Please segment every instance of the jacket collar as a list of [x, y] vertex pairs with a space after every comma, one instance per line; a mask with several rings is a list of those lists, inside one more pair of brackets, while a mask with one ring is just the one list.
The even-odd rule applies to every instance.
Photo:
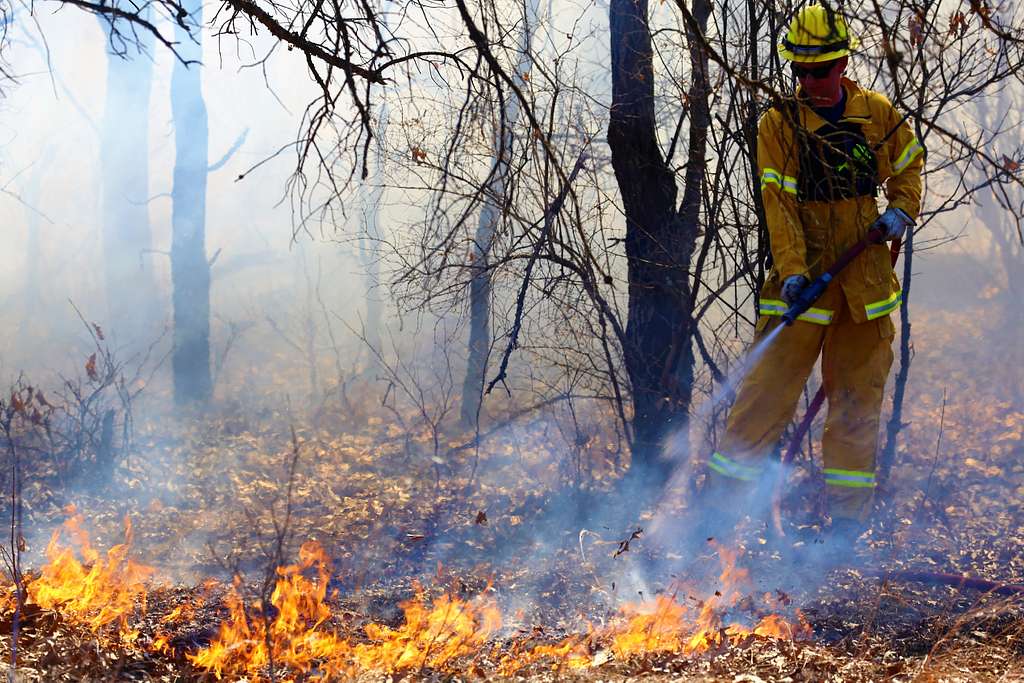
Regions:
[[[844, 76], [841, 80], [841, 85], [846, 92], [846, 103], [841, 121], [849, 121], [857, 123], [867, 123], [871, 117], [866, 93], [858, 84]], [[796, 92], [797, 101], [801, 103], [799, 109], [800, 123], [803, 128], [810, 131], [816, 130], [826, 123], [810, 106], [803, 102], [802, 95], [802, 90], [799, 86]]]

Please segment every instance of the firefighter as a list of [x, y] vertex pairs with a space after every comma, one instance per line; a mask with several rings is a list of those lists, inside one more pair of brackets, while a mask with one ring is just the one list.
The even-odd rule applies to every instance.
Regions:
[[[773, 107], [761, 118], [758, 135], [758, 166], [773, 265], [760, 293], [754, 344], [782, 323], [779, 318], [804, 287], [877, 224], [889, 240], [899, 240], [914, 223], [920, 208], [923, 149], [907, 122], [882, 94], [868, 90], [843, 76], [850, 52], [857, 45], [841, 15], [814, 3], [798, 11], [778, 49], [799, 82], [795, 97]], [[794, 414], [803, 387], [820, 354], [828, 408], [823, 443], [824, 472], [832, 529], [859, 534], [870, 511], [875, 483], [875, 453], [884, 387], [893, 360], [892, 345], [895, 329], [889, 315], [901, 304], [901, 289], [886, 245], [872, 245], [838, 276], [817, 303], [775, 339], [745, 377], [729, 415], [725, 434], [708, 460], [709, 500], [734, 518], [742, 500], [749, 498], [768, 458]], [[879, 215], [879, 193], [887, 202]]]

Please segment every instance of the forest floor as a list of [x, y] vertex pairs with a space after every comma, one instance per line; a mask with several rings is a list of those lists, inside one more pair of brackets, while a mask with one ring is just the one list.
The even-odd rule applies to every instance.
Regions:
[[[274, 394], [218, 402], [215, 412], [199, 418], [138, 419], [134, 448], [107, 485], [61, 491], [45, 476], [24, 478], [24, 562], [28, 599], [15, 618], [14, 588], [8, 587], [0, 623], [0, 655], [11, 660], [11, 628], [18, 626], [18, 680], [232, 680], [437, 679], [582, 680], [813, 681], [1024, 681], [1024, 597], [909, 581], [894, 572], [910, 570], [972, 576], [1007, 584], [1024, 579], [1024, 412], [992, 387], [1006, 387], [996, 367], [980, 375], [948, 320], [935, 316], [916, 323], [936, 345], [918, 353], [897, 464], [884, 494], [889, 505], [839, 563], [815, 565], [814, 482], [799, 476], [787, 499], [787, 515], [806, 522], [803, 535], [777, 540], [751, 520], [732, 541], [687, 540], [693, 515], [687, 490], [658, 505], [613, 493], [623, 465], [609, 415], [583, 411], [571, 427], [556, 416], [528, 415], [485, 439], [479, 448], [461, 448], [473, 435], [448, 432], [439, 439], [419, 422], [414, 407], [386, 410], [365, 399], [344, 401], [310, 427]], [[372, 395], [352, 383], [348, 397]]]

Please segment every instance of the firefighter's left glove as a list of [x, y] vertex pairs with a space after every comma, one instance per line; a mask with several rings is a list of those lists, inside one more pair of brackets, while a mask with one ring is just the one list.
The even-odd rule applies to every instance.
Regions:
[[782, 286], [782, 297], [787, 304], [791, 304], [798, 299], [803, 289], [809, 284], [809, 280], [804, 275], [792, 275], [785, 279]]
[[888, 208], [879, 218], [876, 223], [884, 232], [883, 240], [893, 240], [902, 239], [907, 229], [914, 226], [915, 222], [906, 212], [899, 208]]

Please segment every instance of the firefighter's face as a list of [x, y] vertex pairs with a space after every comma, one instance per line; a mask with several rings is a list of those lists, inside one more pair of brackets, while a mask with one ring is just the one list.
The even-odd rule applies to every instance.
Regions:
[[849, 60], [845, 56], [839, 59], [828, 62], [808, 63], [793, 62], [791, 66], [805, 94], [813, 105], [822, 106], [827, 106], [837, 103], [841, 96], [841, 78]]

